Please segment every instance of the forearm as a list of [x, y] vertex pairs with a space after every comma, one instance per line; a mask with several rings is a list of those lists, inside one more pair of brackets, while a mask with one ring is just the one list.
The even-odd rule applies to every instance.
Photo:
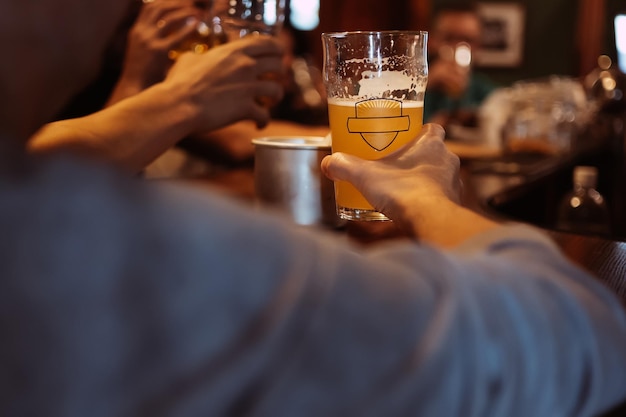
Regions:
[[450, 248], [454, 247], [474, 236], [497, 227], [500, 225], [486, 217], [453, 202], [445, 197], [424, 197], [418, 202], [405, 209], [405, 213], [401, 216], [403, 220], [399, 220], [401, 227], [412, 232], [415, 237], [423, 241], [439, 247]]
[[193, 131], [193, 121], [196, 116], [195, 111], [176, 91], [167, 90], [167, 86], [161, 84], [144, 91], [142, 94], [131, 97], [101, 111], [82, 118], [61, 121], [49, 124], [34, 136], [29, 143], [30, 150], [37, 152], [47, 152], [60, 149], [68, 149], [111, 161], [133, 172], [139, 171], [170, 147]]
[[[293, 415], [295, 411], [287, 406], [297, 404], [302, 415], [343, 415], [531, 416], [556, 415], [589, 416], [615, 403], [624, 393], [626, 363], [621, 353], [626, 345], [624, 315], [614, 298], [581, 271], [576, 269], [555, 251], [554, 246], [531, 229], [504, 227], [479, 235], [454, 255], [419, 245], [391, 246], [378, 249], [368, 257], [352, 256], [326, 241], [318, 248], [298, 252], [296, 243], [263, 239], [263, 244], [282, 254], [283, 262], [294, 262], [294, 267], [287, 268], [278, 260], [277, 269], [307, 271], [309, 282], [317, 284], [316, 291], [299, 283], [288, 294], [295, 297], [297, 287], [307, 297], [320, 296], [320, 287], [326, 290], [321, 302], [307, 299], [301, 303], [311, 313], [310, 322], [283, 320], [303, 332], [281, 344], [280, 364], [272, 364], [270, 370], [281, 377], [263, 402], [268, 415]], [[316, 254], [318, 261], [306, 261], [302, 254]], [[292, 275], [284, 280], [293, 285]], [[256, 348], [253, 355], [264, 350]]]
[[143, 85], [138, 81], [125, 79], [122, 75], [119, 82], [115, 86], [113, 90], [106, 103], [106, 107], [109, 107], [129, 97], [131, 97], [139, 93], [148, 87]]
[[[454, 250], [454, 255], [461, 254], [462, 260], [467, 262], [463, 269], [464, 275], [457, 284], [474, 292], [470, 305], [479, 313], [483, 324], [473, 337], [475, 346], [484, 361], [476, 367], [488, 373], [496, 356], [501, 367], [499, 379], [492, 373], [492, 381], [499, 381], [500, 393], [486, 391], [492, 398], [500, 396], [499, 403], [517, 411], [502, 412], [498, 415], [553, 415], [584, 416], [596, 415], [626, 398], [625, 362], [623, 353], [626, 346], [626, 317], [618, 299], [597, 280], [578, 268], [565, 258], [547, 235], [530, 226], [518, 225], [498, 228], [476, 236]], [[535, 399], [531, 405], [524, 400], [531, 397]], [[501, 352], [497, 356], [494, 349]]]
[[[542, 234], [526, 227], [501, 227], [475, 236], [452, 254], [418, 246], [401, 250], [396, 246], [380, 250], [372, 261], [359, 270], [354, 266], [336, 271], [341, 280], [333, 286], [333, 294], [323, 313], [316, 315], [315, 334], [306, 339], [326, 341], [310, 347], [299, 362], [303, 366], [292, 373], [297, 377], [299, 370], [306, 381], [318, 381], [319, 395], [338, 396], [346, 408], [352, 399], [355, 409], [345, 414], [391, 415], [388, 407], [394, 407], [398, 415], [475, 416], [535, 416], [554, 415], [587, 416], [594, 415], [619, 401], [626, 394], [624, 349], [626, 345], [626, 324], [623, 311], [613, 296], [597, 282], [568, 262]], [[364, 392], [375, 392], [374, 397], [363, 394], [350, 397], [340, 376], [352, 381], [366, 381]], [[295, 399], [310, 393], [298, 392], [295, 378], [280, 396]], [[325, 262], [332, 266], [334, 258], [324, 255]], [[341, 312], [347, 312], [349, 319], [341, 321]], [[332, 415], [327, 409], [316, 415]], [[315, 361], [315, 369], [306, 366]]]
[[138, 62], [133, 62], [133, 57], [125, 57], [125, 65], [123, 71], [113, 89], [106, 104], [107, 108], [127, 98], [135, 95], [162, 81], [165, 76], [162, 63], [158, 62], [153, 62], [147, 63], [142, 60], [138, 60]]

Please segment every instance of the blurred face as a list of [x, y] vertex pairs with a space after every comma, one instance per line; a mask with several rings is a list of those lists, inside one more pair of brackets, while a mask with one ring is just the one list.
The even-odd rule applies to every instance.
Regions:
[[454, 47], [457, 43], [464, 42], [470, 45], [471, 49], [476, 49], [480, 46], [481, 32], [481, 24], [479, 19], [475, 14], [468, 12], [444, 12], [438, 16], [431, 31], [429, 41], [429, 50], [436, 54], [442, 47], [447, 46]]

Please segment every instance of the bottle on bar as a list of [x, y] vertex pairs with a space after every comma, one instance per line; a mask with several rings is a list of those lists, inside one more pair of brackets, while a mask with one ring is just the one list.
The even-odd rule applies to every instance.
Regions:
[[590, 166], [576, 166], [573, 172], [573, 189], [564, 196], [561, 201], [558, 209], [557, 218], [557, 229], [564, 231], [583, 234], [590, 234], [608, 237], [611, 233], [610, 218], [608, 209], [605, 201], [603, 197], [596, 188], [597, 184], [598, 172], [597, 168]]

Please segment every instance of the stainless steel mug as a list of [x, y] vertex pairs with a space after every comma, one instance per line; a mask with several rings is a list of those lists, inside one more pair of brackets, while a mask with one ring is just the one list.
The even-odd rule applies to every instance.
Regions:
[[330, 141], [324, 137], [308, 136], [279, 136], [258, 138], [252, 140], [255, 147], [254, 178], [257, 202], [261, 205], [275, 208], [285, 213], [291, 220], [300, 225], [319, 225], [338, 227], [344, 224], [336, 212], [333, 183], [320, 171], [321, 160], [331, 153]]

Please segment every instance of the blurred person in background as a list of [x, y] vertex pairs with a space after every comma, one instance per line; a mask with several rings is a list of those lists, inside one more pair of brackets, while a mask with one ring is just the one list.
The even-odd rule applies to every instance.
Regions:
[[424, 121], [438, 123], [445, 127], [452, 122], [465, 126], [475, 127], [478, 122], [475, 114], [485, 98], [496, 89], [496, 85], [485, 76], [474, 69], [472, 55], [480, 46], [482, 27], [474, 3], [460, 2], [443, 6], [435, 12], [429, 34], [429, 78], [425, 98]]

